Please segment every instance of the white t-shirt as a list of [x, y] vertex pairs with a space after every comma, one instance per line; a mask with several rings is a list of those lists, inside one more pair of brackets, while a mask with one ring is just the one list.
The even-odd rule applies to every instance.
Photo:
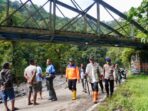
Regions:
[[99, 77], [98, 70], [100, 73], [99, 68], [99, 64], [97, 63], [91, 64], [93, 63], [89, 63], [88, 65], [87, 63], [86, 70], [86, 74], [88, 74], [89, 79], [91, 83], [98, 82], [99, 81]]
[[[29, 65], [29, 66], [25, 68], [24, 75], [27, 75], [28, 79], [27, 81], [28, 81], [32, 79], [34, 73], [36, 73], [36, 68], [37, 70], [36, 66], [32, 65]], [[35, 83], [36, 82], [36, 78], [32, 81]]]

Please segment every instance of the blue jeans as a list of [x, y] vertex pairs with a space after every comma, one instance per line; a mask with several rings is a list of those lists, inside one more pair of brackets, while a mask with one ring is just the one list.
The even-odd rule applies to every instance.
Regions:
[[12, 88], [9, 89], [6, 89], [2, 91], [0, 91], [0, 95], [2, 99], [3, 102], [6, 102], [9, 97], [9, 100], [14, 100], [15, 98], [14, 89]]

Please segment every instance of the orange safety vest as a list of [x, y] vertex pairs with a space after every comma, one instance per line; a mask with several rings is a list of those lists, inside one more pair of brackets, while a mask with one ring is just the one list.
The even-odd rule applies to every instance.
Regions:
[[79, 68], [75, 65], [71, 65], [73, 66], [69, 65], [68, 65], [66, 69], [66, 78], [69, 79], [78, 79], [79, 80], [80, 79]]

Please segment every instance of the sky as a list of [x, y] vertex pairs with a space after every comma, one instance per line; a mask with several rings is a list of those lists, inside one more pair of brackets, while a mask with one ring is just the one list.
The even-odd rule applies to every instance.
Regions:
[[[127, 11], [132, 7], [137, 7], [141, 4], [142, 0], [102, 0], [104, 1], [112, 6], [122, 12], [126, 12]], [[109, 21], [113, 20], [113, 19], [104, 8], [105, 7], [100, 6], [100, 17], [101, 21]], [[69, 18], [72, 18], [78, 15], [78, 14], [74, 12], [60, 6], [58, 6], [64, 15]], [[75, 0], [83, 10], [85, 9], [95, 1], [93, 0]], [[96, 5], [94, 5], [88, 12], [88, 14], [92, 15], [93, 17], [97, 18], [96, 9]], [[48, 0], [32, 0], [34, 4], [36, 4], [40, 6], [46, 2]], [[71, 1], [72, 0], [58, 0], [64, 3], [74, 7], [74, 6]], [[63, 17], [59, 10], [57, 8], [56, 14], [59, 16]], [[119, 17], [119, 16], [115, 14], [110, 11], [110, 12], [117, 20]], [[48, 11], [49, 9], [49, 3], [46, 5], [45, 5], [44, 9]], [[24, 2], [27, 0], [21, 0]], [[15, 1], [16, 0], [11, 0], [11, 1]], [[17, 0], [18, 1], [20, 0]]]

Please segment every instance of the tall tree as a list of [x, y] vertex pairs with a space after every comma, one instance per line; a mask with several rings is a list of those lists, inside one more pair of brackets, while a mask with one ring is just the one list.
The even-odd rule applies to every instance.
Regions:
[[[128, 15], [129, 15], [129, 19], [134, 19], [135, 20], [147, 30], [148, 30], [148, 1], [147, 0], [143, 0], [140, 6], [137, 8], [132, 7], [129, 12]], [[148, 43], [148, 35], [143, 33], [139, 31], [138, 30], [135, 36], [142, 39], [140, 40], [145, 43]]]

